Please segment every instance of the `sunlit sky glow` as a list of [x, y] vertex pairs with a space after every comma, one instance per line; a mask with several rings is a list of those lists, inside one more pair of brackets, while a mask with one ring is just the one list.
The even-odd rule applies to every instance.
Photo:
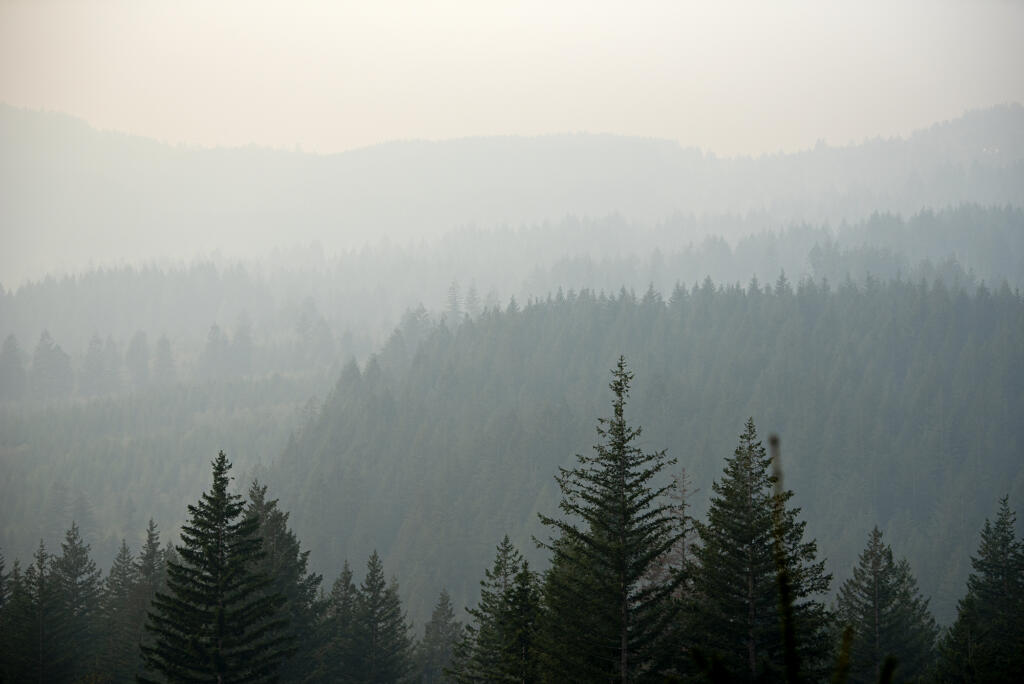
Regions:
[[82, 117], [95, 126], [181, 143], [209, 146], [254, 144], [327, 153], [398, 139], [588, 131], [669, 138], [721, 154], [786, 151], [812, 146], [819, 139], [842, 145], [869, 137], [900, 135], [975, 108], [1024, 99], [1024, 2], [997, 0], [809, 2], [399, 2], [149, 1], [74, 2], [0, 0], [0, 101], [16, 106], [63, 112]]

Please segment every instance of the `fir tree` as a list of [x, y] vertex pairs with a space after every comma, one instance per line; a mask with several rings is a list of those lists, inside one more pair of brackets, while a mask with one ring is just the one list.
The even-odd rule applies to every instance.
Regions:
[[28, 611], [27, 619], [21, 623], [21, 629], [27, 637], [25, 654], [20, 671], [26, 675], [13, 681], [55, 681], [65, 677], [70, 668], [72, 654], [66, 650], [65, 645], [68, 641], [68, 627], [61, 594], [52, 570], [53, 559], [46, 550], [45, 545], [41, 541], [31, 563], [26, 570], [24, 577], [26, 604]]
[[995, 521], [985, 520], [977, 556], [971, 559], [973, 571], [968, 579], [966, 596], [959, 602], [957, 618], [942, 642], [937, 679], [948, 682], [1018, 682], [1024, 670], [1024, 543], [1015, 537], [1016, 514], [1009, 508], [1008, 497], [1003, 497]]
[[289, 621], [287, 632], [292, 635], [297, 646], [296, 654], [282, 665], [279, 676], [286, 681], [301, 681], [311, 674], [315, 664], [314, 653], [318, 645], [312, 636], [321, 608], [318, 598], [322, 577], [308, 570], [309, 551], [302, 551], [300, 542], [288, 525], [288, 514], [278, 508], [276, 499], [268, 500], [266, 496], [267, 487], [254, 480], [249, 491], [249, 501], [246, 514], [259, 520], [258, 534], [262, 540], [264, 557], [257, 563], [257, 570], [273, 580], [267, 590], [267, 594], [279, 594], [285, 598], [283, 612]]
[[906, 561], [895, 561], [890, 547], [882, 542], [882, 534], [877, 527], [870, 534], [868, 545], [860, 555], [858, 565], [853, 571], [853, 576], [841, 586], [837, 602], [837, 615], [839, 624], [853, 628], [850, 663], [850, 682], [876, 683], [886, 658], [892, 655], [897, 661], [897, 681], [918, 681], [930, 665], [937, 633], [935, 622], [929, 612], [927, 599], [922, 598]]
[[31, 681], [35, 643], [33, 628], [35, 612], [31, 594], [25, 575], [21, 571], [20, 564], [16, 559], [8, 579], [8, 596], [0, 616], [0, 666], [0, 681], [8, 682]]
[[76, 524], [72, 523], [62, 543], [62, 554], [54, 559], [52, 565], [52, 577], [59, 601], [63, 631], [62, 638], [54, 640], [54, 646], [63, 650], [66, 657], [65, 667], [59, 671], [70, 680], [77, 680], [98, 670], [98, 633], [101, 590], [101, 574], [89, 554], [90, 548], [82, 539]]
[[[147, 524], [146, 538], [136, 562], [137, 580], [132, 596], [132, 611], [131, 622], [133, 626], [132, 642], [140, 647], [153, 645], [153, 636], [145, 627], [148, 610], [157, 593], [166, 589], [166, 551], [161, 548], [158, 527], [151, 518]], [[135, 656], [136, 670], [140, 664], [141, 655], [137, 652]]]
[[[691, 646], [697, 653], [730, 671], [733, 677], [749, 681], [784, 670], [785, 655], [780, 620], [779, 572], [784, 572], [788, 580], [797, 653], [811, 679], [824, 673], [827, 648], [827, 613], [822, 603], [812, 597], [827, 592], [831, 576], [824, 573], [824, 563], [816, 560], [816, 543], [803, 541], [804, 522], [798, 521], [799, 508], [785, 508], [792, 491], [773, 492], [776, 476], [769, 473], [770, 462], [750, 418], [732, 458], [727, 460], [723, 480], [713, 483], [713, 495], [706, 523], [696, 523], [700, 544], [694, 549], [693, 594], [689, 604]], [[772, 546], [777, 539], [781, 545], [777, 559]]]
[[102, 622], [104, 639], [102, 665], [105, 672], [116, 682], [131, 681], [137, 672], [139, 648], [139, 637], [134, 600], [139, 581], [139, 569], [126, 541], [122, 540], [118, 553], [113, 562], [103, 587]]
[[279, 666], [291, 653], [290, 640], [282, 632], [287, 623], [279, 614], [285, 598], [268, 592], [273, 581], [257, 571], [256, 566], [263, 557], [262, 542], [258, 535], [258, 518], [244, 515], [242, 497], [228, 492], [230, 463], [221, 451], [212, 465], [213, 482], [210, 491], [204, 492], [198, 504], [188, 506], [190, 519], [182, 528], [182, 545], [175, 547], [181, 559], [167, 562], [167, 592], [157, 592], [148, 616], [148, 628], [154, 636], [153, 646], [143, 645], [142, 651], [148, 673], [160, 672], [169, 681], [256, 682], [275, 682]]
[[408, 626], [402, 610], [396, 581], [386, 583], [383, 572], [383, 566], [375, 550], [368, 560], [367, 573], [357, 598], [353, 634], [355, 650], [350, 676], [356, 681], [370, 683], [396, 682], [404, 678], [411, 669], [411, 643]]
[[503, 648], [499, 625], [506, 608], [505, 601], [522, 564], [522, 556], [506, 535], [496, 548], [495, 560], [491, 569], [485, 569], [485, 577], [480, 583], [480, 598], [475, 608], [466, 608], [472, 620], [467, 626], [455, 649], [455, 664], [452, 669], [456, 680], [466, 682], [496, 680], [502, 671], [501, 662]]
[[540, 681], [540, 664], [538, 643], [539, 623], [541, 606], [540, 585], [537, 575], [529, 569], [529, 563], [524, 560], [504, 596], [504, 610], [499, 617], [498, 626], [501, 644], [501, 669], [504, 680], [524, 683]]
[[560, 508], [568, 520], [541, 516], [541, 521], [557, 532], [563, 543], [554, 540], [544, 545], [554, 553], [554, 563], [563, 567], [564, 574], [549, 574], [549, 584], [562, 604], [576, 603], [575, 611], [549, 611], [564, 633], [586, 634], [590, 645], [585, 652], [575, 654], [575, 659], [583, 658], [588, 665], [581, 671], [574, 662], [572, 676], [625, 682], [656, 676], [664, 667], [670, 625], [677, 611], [672, 596], [678, 580], [656, 585], [643, 580], [650, 570], [683, 536], [676, 526], [671, 506], [661, 499], [674, 485], [655, 485], [657, 476], [674, 461], [663, 452], [643, 453], [635, 444], [642, 430], [627, 423], [623, 412], [633, 376], [621, 355], [612, 373], [613, 417], [599, 420], [597, 430], [602, 442], [594, 447], [594, 456], [578, 456], [576, 468], [561, 468], [556, 478], [562, 493]]
[[434, 608], [430, 620], [425, 624], [423, 640], [417, 645], [415, 660], [417, 672], [417, 681], [426, 683], [447, 682], [452, 680], [444, 673], [452, 664], [455, 647], [462, 635], [463, 627], [455, 618], [451, 600], [447, 590], [443, 589]]
[[351, 669], [356, 660], [355, 650], [354, 629], [357, 608], [358, 592], [349, 563], [345, 560], [341, 573], [335, 581], [327, 598], [324, 616], [319, 632], [317, 641], [319, 645], [315, 655], [317, 665], [314, 679], [320, 681], [351, 682]]

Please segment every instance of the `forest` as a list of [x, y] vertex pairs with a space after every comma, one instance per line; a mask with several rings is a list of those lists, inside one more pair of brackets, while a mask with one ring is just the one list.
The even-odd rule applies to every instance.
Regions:
[[[212, 483], [188, 512], [179, 544], [161, 546], [158, 526], [150, 519], [142, 546], [136, 553], [124, 540], [104, 578], [74, 522], [65, 533], [58, 555], [41, 542], [29, 562], [0, 563], [0, 672], [6, 681], [337, 681], [341, 682], [448, 681], [820, 681], [1010, 681], [1024, 666], [1024, 546], [1006, 496], [981, 526], [968, 580], [950, 628], [941, 633], [908, 561], [893, 550], [876, 524], [857, 558], [836, 578], [829, 572], [790, 489], [785, 488], [778, 436], [770, 436], [770, 456], [751, 417], [747, 419], [731, 456], [713, 482], [706, 516], [691, 517], [691, 478], [667, 450], [644, 451], [643, 429], [626, 417], [634, 376], [622, 355], [611, 372], [611, 414], [597, 420], [597, 444], [555, 474], [558, 504], [537, 516], [546, 532], [532, 541], [550, 562], [539, 572], [505, 534], [479, 582], [479, 600], [460, 621], [447, 590], [442, 588], [420, 637], [407, 618], [396, 573], [388, 578], [377, 550], [370, 552], [360, 583], [345, 559], [328, 593], [277, 499], [268, 497], [268, 486], [254, 481], [244, 496], [233, 491], [230, 461], [222, 451], [212, 462]], [[833, 601], [825, 599], [835, 578], [839, 590]]]
[[[94, 129], [76, 119], [0, 106], [0, 220], [19, 231], [22, 249], [44, 233], [73, 255], [73, 240], [110, 247], [104, 258], [61, 268], [0, 256], [0, 682], [460, 682], [667, 681], [1002, 682], [1024, 673], [1024, 543], [1015, 519], [1024, 495], [1024, 136], [1019, 104], [977, 111], [908, 136], [752, 158], [721, 158], [664, 141], [599, 134], [392, 143], [332, 156], [250, 149], [191, 149]], [[137, 253], [135, 226], [158, 232], [157, 258]], [[221, 226], [238, 252], [200, 242]], [[396, 230], [359, 242], [362, 224]], [[290, 244], [272, 242], [284, 225], [301, 237]]]

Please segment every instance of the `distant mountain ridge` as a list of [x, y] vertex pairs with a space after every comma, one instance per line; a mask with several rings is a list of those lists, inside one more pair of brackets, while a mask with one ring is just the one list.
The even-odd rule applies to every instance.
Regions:
[[358, 246], [382, 238], [404, 241], [433, 237], [458, 227], [536, 224], [568, 216], [602, 216], [617, 213], [631, 221], [650, 223], [674, 215], [762, 214], [765, 228], [803, 221], [814, 223], [856, 221], [878, 210], [910, 215], [925, 207], [938, 208], [966, 203], [1024, 206], [1024, 108], [1015, 104], [975, 111], [901, 139], [872, 140], [850, 147], [819, 146], [802, 152], [749, 158], [720, 158], [664, 140], [585, 134], [397, 142], [326, 156], [254, 148], [206, 149], [166, 145], [149, 139], [98, 131], [77, 118], [0, 106], [0, 224], [4, 228], [0, 280], [7, 287], [58, 268], [79, 268], [91, 260], [136, 261], [159, 255], [184, 258], [219, 249], [242, 257], [265, 253], [276, 246], [318, 241], [329, 249]]

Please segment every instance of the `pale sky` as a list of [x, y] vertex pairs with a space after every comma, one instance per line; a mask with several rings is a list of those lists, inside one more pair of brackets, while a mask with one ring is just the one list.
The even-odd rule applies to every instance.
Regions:
[[477, 135], [599, 132], [667, 138], [725, 155], [796, 150], [823, 140], [837, 146], [877, 136], [901, 135], [976, 108], [1024, 99], [1024, 2], [1018, 0], [832, 1], [595, 2], [354, 2], [137, 0], [109, 1], [0, 0], [0, 101], [16, 106], [69, 113], [100, 127], [178, 143], [208, 146], [256, 145], [330, 153], [396, 139], [442, 139]]

